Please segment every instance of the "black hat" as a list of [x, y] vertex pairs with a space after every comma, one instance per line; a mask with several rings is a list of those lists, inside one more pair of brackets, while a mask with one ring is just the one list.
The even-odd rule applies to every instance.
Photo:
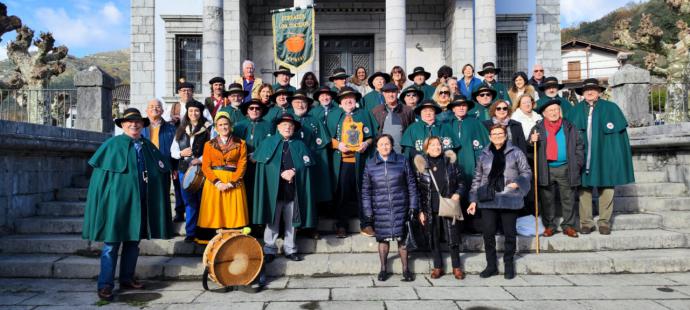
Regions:
[[135, 108], [128, 108], [123, 112], [123, 117], [115, 119], [114, 121], [117, 126], [121, 128], [122, 128], [121, 123], [124, 121], [142, 121], [144, 127], [148, 127], [150, 123], [149, 119], [147, 118], [143, 118], [139, 110]]
[[437, 72], [437, 76], [440, 77], [444, 76], [449, 77], [453, 76], [453, 72], [452, 68], [446, 65], [442, 65]]
[[415, 114], [419, 115], [424, 108], [426, 108], [430, 107], [434, 109], [436, 113], [436, 114], [440, 114], [442, 111], [441, 107], [434, 101], [430, 99], [426, 99], [421, 102], [414, 110]]
[[492, 99], [496, 98], [497, 94], [497, 92], [486, 84], [482, 83], [472, 94], [472, 99], [475, 100], [476, 100], [477, 94], [478, 96], [481, 92], [485, 92], [487, 91], [491, 92], [492, 96]]
[[195, 87], [193, 83], [187, 82], [181, 82], [183, 83], [178, 83], [176, 90], [177, 91], [179, 92], [180, 89], [185, 88], [189, 88], [193, 90], [194, 90]]
[[294, 95], [288, 97], [288, 101], [291, 105], [292, 103], [292, 101], [296, 99], [300, 99], [306, 101], [308, 107], [313, 103], [313, 99], [307, 96], [307, 95], [304, 91], [300, 90], [297, 90], [294, 94]]
[[387, 82], [382, 88], [381, 91], [384, 92], [395, 92], [397, 93], [399, 89], [398, 88], [396, 84], [391, 82]]
[[195, 100], [192, 101], [187, 103], [186, 104], [186, 109], [189, 109], [190, 107], [194, 107], [199, 109], [202, 114], [205, 108], [205, 107], [202, 103]]
[[377, 72], [373, 74], [368, 78], [368, 84], [372, 89], [376, 89], [375, 88], [373, 85], [373, 80], [377, 77], [383, 77], [385, 81], [384, 84], [387, 83], [389, 83], [391, 81], [391, 77], [389, 74], [381, 72]]
[[345, 79], [349, 77], [349, 75], [347, 75], [345, 69], [343, 68], [337, 68], [333, 70], [332, 75], [328, 78], [331, 82], [335, 80], [336, 79]]
[[564, 84], [562, 84], [558, 83], [558, 79], [555, 77], [551, 76], [545, 78], [543, 83], [538, 87], [540, 91], [544, 91], [548, 88], [553, 87], [557, 87], [559, 91], [560, 89], [564, 88]]
[[399, 96], [399, 100], [402, 102], [404, 102], [404, 97], [410, 92], [414, 92], [417, 94], [418, 102], [424, 98], [424, 93], [420, 90], [416, 88], [413, 86], [409, 86], [403, 90], [402, 91]]
[[362, 98], [361, 94], [352, 88], [348, 86], [344, 86], [340, 91], [337, 96], [336, 100], [339, 104], [341, 100], [344, 96], [350, 95], [354, 95], [356, 99], [354, 100], [358, 101]]
[[425, 71], [423, 67], [419, 66], [421, 67], [416, 67], [414, 68], [412, 73], [409, 74], [408, 77], [410, 80], [414, 80], [414, 77], [419, 74], [423, 74], [425, 76], [425, 80], [429, 79], [431, 75], [430, 73]]
[[209, 79], [209, 84], [212, 85], [215, 83], [222, 83], [223, 85], [224, 86], [226, 82], [224, 78], [220, 77], [216, 76], [218, 77], [213, 77], [210, 81]]
[[226, 93], [227, 97], [228, 96], [234, 93], [241, 93], [243, 98], [247, 96], [249, 94], [248, 92], [244, 90], [242, 85], [238, 83], [233, 83], [228, 86]]
[[299, 130], [301, 127], [301, 123], [295, 119], [292, 115], [288, 113], [284, 113], [279, 117], [274, 120], [274, 122], [276, 126], [283, 122], [288, 121], [293, 123], [295, 132]]
[[551, 99], [536, 109], [539, 114], [543, 114], [543, 113], [548, 106], [553, 105], [555, 104], [560, 106], [560, 100], [558, 99]]
[[316, 102], [317, 101], [319, 100], [319, 96], [323, 93], [328, 93], [332, 98], [332, 99], [336, 98], [337, 94], [336, 92], [332, 91], [330, 87], [324, 85], [324, 86], [319, 87], [319, 89], [315, 92], [313, 94], [313, 98]]
[[483, 70], [476, 72], [481, 76], [483, 76], [485, 73], [490, 72], [494, 72], [495, 74], [499, 74], [501, 71], [501, 69], [496, 67], [493, 62], [487, 62], [483, 64], [482, 69]]
[[279, 74], [285, 74], [291, 77], [293, 77], [296, 75], [293, 73], [291, 73], [290, 69], [286, 67], [282, 66], [279, 66], [279, 69], [273, 72], [273, 74], [276, 78]]
[[293, 92], [289, 91], [287, 87], [281, 86], [275, 90], [275, 92], [269, 97], [269, 101], [271, 102], [275, 102], [276, 97], [281, 94], [286, 94], [288, 97], [293, 95]]
[[603, 92], [607, 89], [599, 84], [599, 80], [595, 78], [589, 78], [584, 80], [583, 85], [575, 89], [575, 92], [579, 95], [583, 95], [583, 92], [586, 90], [595, 88], [599, 90], [599, 92]]
[[267, 111], [267, 106], [263, 104], [260, 100], [260, 99], [255, 98], [241, 105], [240, 104], [240, 109], [242, 113], [242, 114], [247, 115], [248, 109], [250, 106], [257, 105], [260, 107], [261, 116], [265, 115]]
[[463, 105], [463, 104], [468, 106], [468, 111], [472, 109], [473, 109], [474, 105], [475, 105], [474, 101], [470, 100], [468, 100], [465, 96], [461, 94], [454, 97], [453, 101], [447, 105], [447, 109], [450, 110], [457, 106]]

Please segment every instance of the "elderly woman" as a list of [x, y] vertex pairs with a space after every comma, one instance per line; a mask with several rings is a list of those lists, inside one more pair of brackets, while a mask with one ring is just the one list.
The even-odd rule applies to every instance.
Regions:
[[523, 129], [524, 137], [529, 137], [530, 133], [532, 129], [537, 123], [539, 121], [543, 119], [542, 116], [534, 111], [535, 105], [535, 100], [531, 95], [527, 94], [522, 94], [518, 99], [516, 109], [512, 113], [512, 119], [515, 121], [520, 122]]
[[489, 112], [491, 119], [482, 122], [488, 130], [490, 128], [495, 124], [499, 124], [507, 128], [507, 140], [510, 142], [524, 153], [527, 151], [527, 143], [521, 123], [511, 119], [512, 111], [508, 102], [499, 99], [490, 107]]
[[523, 94], [527, 94], [534, 98], [538, 99], [538, 94], [534, 87], [528, 83], [528, 79], [526, 73], [519, 71], [514, 74], [511, 80], [511, 85], [508, 91], [508, 95], [511, 102], [513, 106], [513, 110], [517, 109], [519, 99]]
[[503, 258], [505, 267], [504, 277], [509, 280], [515, 277], [514, 255], [516, 248], [516, 220], [520, 210], [523, 206], [523, 198], [529, 191], [532, 174], [524, 154], [515, 147], [507, 142], [507, 132], [506, 127], [500, 124], [490, 126], [489, 131], [491, 144], [482, 153], [477, 164], [470, 192], [470, 205], [468, 209], [468, 214], [475, 214], [477, 208], [481, 209], [482, 228], [487, 266], [480, 274], [480, 278], [487, 278], [498, 274], [496, 251], [496, 234], [498, 222], [502, 224], [504, 235], [504, 254]]
[[412, 281], [413, 277], [408, 267], [408, 261], [407, 250], [404, 245], [405, 229], [405, 223], [410, 213], [418, 210], [417, 199], [417, 191], [414, 174], [411, 170], [408, 160], [403, 156], [393, 151], [394, 142], [392, 136], [384, 134], [377, 139], [375, 156], [367, 161], [362, 180], [362, 204], [364, 215], [374, 219], [375, 236], [378, 243], [378, 251], [381, 265], [377, 280], [384, 281], [388, 278], [387, 267], [387, 259], [389, 251], [390, 241], [398, 241], [398, 252], [402, 263], [403, 277], [402, 281]]
[[262, 104], [268, 108], [271, 104], [271, 98], [274, 92], [272, 86], [267, 83], [263, 83], [259, 88], [258, 94], [258, 98], [254, 99], [259, 99]]
[[443, 275], [443, 260], [440, 247], [441, 233], [445, 233], [443, 238], [447, 241], [450, 254], [453, 274], [455, 278], [459, 280], [464, 278], [464, 274], [461, 268], [459, 252], [462, 243], [460, 235], [461, 229], [461, 223], [450, 218], [438, 216], [440, 202], [439, 197], [450, 198], [459, 202], [461, 193], [465, 190], [462, 173], [456, 162], [456, 154], [452, 151], [443, 152], [442, 139], [437, 136], [432, 136], [424, 141], [424, 155], [416, 155], [414, 161], [417, 172], [418, 189], [420, 194], [419, 199], [421, 211], [420, 220], [427, 228], [430, 233], [430, 241], [433, 260], [433, 267], [430, 277], [436, 279]]
[[482, 83], [480, 79], [474, 76], [475, 72], [474, 67], [470, 64], [465, 64], [461, 70], [463, 75], [462, 79], [458, 80], [458, 85], [460, 93], [467, 98], [471, 98], [473, 93]]
[[369, 77], [368, 82], [371, 87], [372, 91], [365, 95], [362, 100], [366, 111], [370, 112], [376, 107], [385, 103], [384, 97], [382, 91], [383, 86], [390, 81], [390, 76], [386, 73], [380, 72], [376, 72]]
[[222, 228], [234, 228], [243, 227], [249, 224], [245, 186], [243, 180], [247, 164], [247, 147], [244, 141], [232, 134], [232, 124], [228, 113], [221, 111], [215, 116], [215, 126], [218, 136], [204, 144], [202, 164], [202, 170], [206, 178], [202, 194], [201, 205], [198, 223], [198, 227], [217, 229]]

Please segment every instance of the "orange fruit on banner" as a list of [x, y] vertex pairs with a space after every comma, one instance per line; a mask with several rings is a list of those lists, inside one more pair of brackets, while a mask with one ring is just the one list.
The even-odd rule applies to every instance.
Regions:
[[285, 42], [286, 47], [288, 51], [292, 53], [296, 53], [300, 52], [304, 49], [305, 45], [305, 41], [303, 33], [289, 37]]

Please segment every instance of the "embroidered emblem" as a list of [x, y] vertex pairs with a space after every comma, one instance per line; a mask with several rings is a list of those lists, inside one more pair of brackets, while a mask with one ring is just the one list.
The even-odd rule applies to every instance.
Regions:
[[305, 164], [309, 164], [310, 163], [310, 159], [309, 156], [305, 155], [304, 154], [303, 159]]
[[614, 124], [612, 122], [608, 122], [610, 123], [607, 123], [606, 127], [610, 130], [612, 130], [614, 128]]
[[369, 128], [368, 127], [364, 127], [363, 130], [364, 133], [367, 134], [369, 133]]
[[166, 168], [165, 167], [164, 163], [160, 160], [158, 162], [160, 168], [162, 169]]
[[322, 139], [318, 138], [315, 139], [317, 140], [315, 140], [318, 145], [321, 145], [322, 143]]
[[477, 140], [473, 140], [472, 144], [474, 145], [472, 146], [478, 147], [480, 144], [481, 143]]
[[443, 139], [443, 145], [445, 146], [449, 146], [451, 143], [450, 138], [446, 138], [448, 137], [444, 138]]

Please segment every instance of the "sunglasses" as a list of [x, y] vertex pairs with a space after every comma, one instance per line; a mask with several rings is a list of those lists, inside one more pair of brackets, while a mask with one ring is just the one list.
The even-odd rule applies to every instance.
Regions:
[[508, 107], [496, 107], [496, 109], [494, 110], [499, 111], [508, 111]]
[[249, 107], [248, 110], [251, 111], [259, 111], [262, 109], [259, 107]]
[[540, 70], [538, 69], [533, 71], [536, 73], [538, 72], [542, 72], [543, 74], [544, 70]]
[[450, 92], [448, 91], [442, 91], [438, 93], [441, 95], [450, 95]]
[[488, 93], [482, 93], [478, 94], [478, 97], [491, 97], [492, 95], [493, 94], [486, 92]]

